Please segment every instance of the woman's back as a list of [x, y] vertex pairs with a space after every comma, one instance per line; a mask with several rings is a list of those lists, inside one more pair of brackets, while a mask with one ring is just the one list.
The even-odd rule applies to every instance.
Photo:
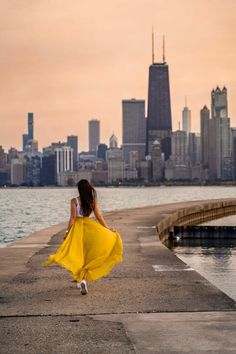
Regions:
[[[80, 203], [80, 198], [78, 197], [75, 198], [76, 204], [77, 217], [84, 217], [83, 211]], [[87, 216], [88, 217], [92, 216], [91, 215], [91, 214]]]

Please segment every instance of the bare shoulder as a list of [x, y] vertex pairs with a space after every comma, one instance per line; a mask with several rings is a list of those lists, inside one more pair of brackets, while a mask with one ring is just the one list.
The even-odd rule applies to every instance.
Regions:
[[73, 204], [77, 205], [77, 198], [72, 198], [71, 201], [72, 206]]

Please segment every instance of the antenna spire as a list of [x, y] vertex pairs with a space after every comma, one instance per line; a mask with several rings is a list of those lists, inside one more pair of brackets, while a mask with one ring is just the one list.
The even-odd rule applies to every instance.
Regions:
[[187, 107], [187, 95], [185, 95], [185, 107]]
[[165, 37], [163, 34], [163, 63], [167, 62], [165, 60]]
[[152, 63], [153, 65], [155, 61], [155, 57], [154, 52], [155, 51], [154, 44], [154, 30], [152, 25]]

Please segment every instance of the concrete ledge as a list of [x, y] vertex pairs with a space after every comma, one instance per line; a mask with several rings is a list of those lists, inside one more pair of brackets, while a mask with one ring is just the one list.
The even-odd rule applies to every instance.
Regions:
[[48, 246], [48, 243], [52, 237], [64, 228], [66, 228], [66, 223], [61, 223], [56, 225], [43, 229], [34, 233], [30, 235], [17, 240], [12, 243], [8, 246], [4, 248], [0, 248], [0, 282], [8, 279], [17, 274], [25, 271], [28, 260], [38, 251], [43, 248]]
[[164, 241], [169, 238], [169, 233], [173, 231], [173, 227], [176, 226], [195, 225], [211, 220], [221, 218], [227, 216], [236, 214], [236, 198], [232, 199], [224, 199], [205, 201], [201, 201], [189, 203], [189, 205], [181, 209], [181, 203], [179, 204], [179, 208], [170, 211], [166, 217], [159, 222], [156, 226], [158, 234], [161, 240]]

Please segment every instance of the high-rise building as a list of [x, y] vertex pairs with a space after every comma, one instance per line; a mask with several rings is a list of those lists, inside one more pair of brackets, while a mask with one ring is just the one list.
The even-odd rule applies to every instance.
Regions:
[[108, 148], [106, 144], [100, 144], [98, 145], [97, 154], [97, 158], [100, 159], [104, 160], [105, 162], [106, 158], [106, 152]]
[[210, 116], [210, 112], [206, 105], [201, 109], [200, 114], [200, 126], [201, 134], [200, 132], [201, 138], [201, 165], [203, 169], [207, 169], [209, 166], [209, 126]]
[[57, 148], [61, 148], [65, 146], [66, 146], [68, 145], [64, 142], [58, 141], [60, 142], [54, 142], [50, 144], [52, 145], [43, 148], [43, 154], [46, 155], [53, 153], [55, 153], [55, 149]]
[[26, 165], [24, 157], [22, 153], [18, 158], [15, 158], [11, 159], [11, 184], [14, 185], [20, 185], [24, 183], [25, 183], [26, 175]]
[[61, 173], [62, 172], [73, 171], [73, 149], [69, 146], [63, 146], [63, 147], [55, 149], [56, 159], [56, 170], [57, 174]]
[[161, 145], [159, 141], [157, 140], [156, 140], [152, 143], [151, 148], [150, 154], [151, 158], [151, 167], [152, 173], [151, 171], [152, 179], [154, 182], [162, 180], [163, 176], [163, 161], [162, 156], [163, 154], [161, 150]]
[[211, 96], [212, 118], [210, 119], [209, 130], [209, 167], [210, 177], [212, 180], [217, 179], [228, 179], [229, 173], [228, 169], [230, 154], [231, 139], [230, 138], [230, 119], [228, 116], [227, 89], [224, 86], [222, 90], [217, 86], [216, 90], [212, 90]]
[[170, 96], [169, 77], [169, 71], [168, 66], [165, 60], [164, 45], [163, 46], [163, 61], [160, 63], [154, 63], [154, 46], [153, 44], [153, 61], [149, 68], [148, 102], [147, 125], [146, 155], [150, 153], [152, 143], [156, 140], [160, 141], [161, 146], [161, 150], [164, 155], [165, 160], [167, 160], [171, 153], [171, 135], [172, 129], [171, 106]]
[[38, 141], [35, 139], [33, 139], [29, 141], [30, 151], [35, 153], [38, 152]]
[[200, 133], [193, 133], [195, 134], [196, 150], [196, 164], [200, 165], [201, 159], [201, 137]]
[[[35, 144], [36, 140], [34, 140], [34, 119], [33, 114], [34, 113], [30, 112], [28, 114], [28, 132], [27, 134], [23, 134], [22, 139], [23, 151], [29, 150], [33, 151], [34, 150], [35, 152]], [[34, 143], [34, 147], [33, 145]]]
[[57, 183], [56, 164], [56, 155], [53, 153], [48, 151], [48, 152], [43, 155], [42, 159], [41, 176], [40, 181], [42, 185], [54, 185]]
[[73, 135], [69, 136], [67, 136], [67, 145], [71, 147], [72, 149], [73, 147], [73, 170], [76, 171], [77, 171], [78, 167], [77, 169], [78, 163], [77, 165], [78, 155], [78, 137]]
[[129, 165], [131, 169], [136, 169], [138, 164], [139, 158], [139, 156], [138, 151], [130, 151], [129, 154]]
[[26, 147], [28, 143], [28, 134], [23, 134], [22, 137], [22, 150], [25, 151], [26, 149]]
[[231, 128], [231, 148], [232, 162], [232, 166], [233, 164], [232, 168], [233, 172], [232, 170], [232, 176], [235, 181], [236, 179], [236, 128]]
[[26, 176], [25, 180], [27, 185], [32, 186], [38, 186], [40, 185], [41, 165], [41, 158], [40, 153], [28, 153], [30, 154], [25, 154], [26, 172]]
[[143, 100], [129, 99], [131, 100], [122, 100], [122, 110], [123, 140], [122, 145], [123, 143], [123, 148], [124, 160], [126, 164], [129, 164], [129, 155], [130, 151], [138, 151], [138, 160], [143, 160], [145, 157], [146, 133], [145, 105], [145, 101]]
[[171, 149], [172, 147], [171, 159], [173, 162], [175, 166], [184, 165], [186, 165], [188, 161], [188, 151], [187, 138], [187, 134], [186, 132], [181, 130], [176, 130], [178, 131], [172, 132], [172, 136]]
[[201, 142], [199, 133], [195, 133], [191, 132], [193, 133], [189, 133], [188, 138], [188, 151], [189, 161], [191, 164], [191, 166], [195, 166], [195, 165], [200, 163], [200, 146]]
[[30, 112], [28, 114], [28, 140], [30, 140], [34, 139], [34, 119], [33, 114], [34, 113]]
[[212, 118], [227, 118], [228, 116], [228, 111], [227, 94], [227, 90], [225, 86], [224, 86], [222, 90], [217, 86], [217, 87], [214, 91], [214, 88], [211, 93], [211, 112]]
[[124, 178], [124, 167], [123, 154], [122, 149], [118, 148], [107, 149], [106, 155], [108, 170], [108, 182], [111, 183], [115, 181], [123, 180]]
[[182, 130], [186, 132], [187, 134], [187, 140], [189, 136], [189, 134], [191, 131], [191, 112], [189, 108], [185, 105], [185, 106], [182, 112]]
[[89, 151], [92, 152], [96, 152], [97, 150], [97, 148], [100, 143], [100, 121], [96, 119], [93, 119], [89, 120]]
[[12, 159], [15, 158], [17, 158], [19, 153], [18, 153], [17, 149], [16, 149], [12, 147], [8, 150], [8, 163], [10, 164]]
[[0, 169], [2, 169], [6, 168], [7, 160], [7, 155], [4, 150], [2, 146], [0, 144]]
[[110, 149], [117, 148], [118, 148], [118, 140], [116, 136], [115, 137], [114, 132], [109, 139], [109, 147]]

